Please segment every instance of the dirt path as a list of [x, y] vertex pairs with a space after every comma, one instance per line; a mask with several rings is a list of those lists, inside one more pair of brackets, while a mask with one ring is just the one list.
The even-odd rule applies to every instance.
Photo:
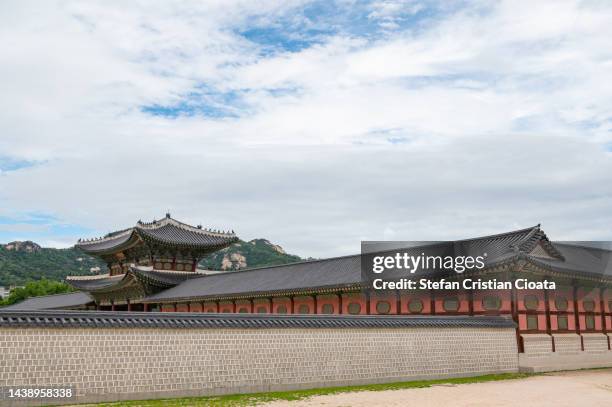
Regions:
[[461, 406], [477, 407], [506, 406], [553, 407], [598, 406], [612, 407], [612, 369], [601, 370], [579, 371], [554, 373], [522, 379], [492, 382], [456, 385], [442, 385], [426, 388], [385, 391], [344, 393], [334, 395], [318, 396], [295, 402], [273, 402], [264, 405], [270, 407], [289, 406], [293, 407], [312, 406], [348, 406], [355, 407], [386, 406], [450, 407]]

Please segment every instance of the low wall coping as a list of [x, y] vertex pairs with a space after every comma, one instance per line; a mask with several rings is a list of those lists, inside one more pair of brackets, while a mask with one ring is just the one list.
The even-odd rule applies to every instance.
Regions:
[[112, 327], [129, 328], [256, 328], [360, 328], [447, 327], [510, 328], [517, 327], [510, 318], [498, 316], [431, 316], [375, 315], [321, 315], [237, 314], [192, 313], [174, 312], [170, 313], [148, 312], [64, 311], [60, 310], [36, 311], [0, 311], [0, 328], [15, 327], [59, 327], [104, 328]]

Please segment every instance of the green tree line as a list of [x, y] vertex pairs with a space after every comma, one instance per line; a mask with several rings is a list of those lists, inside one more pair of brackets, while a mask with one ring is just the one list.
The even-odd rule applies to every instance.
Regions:
[[11, 305], [31, 297], [65, 293], [75, 291], [72, 287], [62, 282], [52, 280], [42, 279], [41, 280], [28, 282], [24, 286], [13, 289], [7, 297], [0, 301], [0, 307]]

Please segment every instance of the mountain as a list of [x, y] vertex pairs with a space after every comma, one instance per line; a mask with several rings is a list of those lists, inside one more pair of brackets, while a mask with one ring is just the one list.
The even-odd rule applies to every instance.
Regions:
[[[0, 286], [24, 285], [28, 281], [45, 279], [61, 281], [68, 275], [88, 275], [98, 267], [103, 271], [107, 269], [105, 263], [98, 259], [90, 256], [75, 248], [62, 249], [44, 248], [31, 241], [13, 242], [0, 246]], [[199, 267], [213, 270], [237, 270], [248, 268], [289, 263], [302, 260], [299, 256], [287, 254], [281, 247], [272, 243], [265, 239], [255, 239], [248, 242], [240, 241], [227, 248], [219, 251], [202, 260]]]
[[20, 252], [24, 252], [31, 253], [38, 252], [42, 249], [41, 246], [31, 241], [14, 241], [7, 244], [3, 245], [6, 250]]
[[200, 267], [212, 270], [238, 270], [248, 268], [276, 265], [297, 262], [302, 260], [299, 256], [295, 255], [287, 254], [280, 246], [276, 245], [265, 239], [254, 239], [247, 242], [242, 240], [212, 254], [207, 258], [200, 262]]
[[64, 249], [44, 248], [31, 241], [24, 242], [13, 242], [0, 246], [0, 286], [23, 285], [28, 281], [37, 280], [44, 278], [61, 281], [68, 275], [83, 275], [90, 274], [90, 269], [95, 267], [106, 268], [105, 264], [100, 260], [87, 255], [75, 248]]

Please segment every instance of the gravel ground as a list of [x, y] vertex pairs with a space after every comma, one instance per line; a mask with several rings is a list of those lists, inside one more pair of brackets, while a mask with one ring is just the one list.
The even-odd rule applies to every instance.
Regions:
[[305, 400], [290, 402], [273, 402], [264, 405], [270, 407], [289, 406], [293, 407], [332, 406], [386, 406], [450, 407], [455, 406], [483, 407], [500, 406], [563, 407], [587, 406], [592, 407], [601, 406], [612, 407], [612, 369], [551, 373], [522, 379], [457, 385], [438, 385], [427, 388], [405, 389], [401, 390], [357, 392], [313, 397]]

